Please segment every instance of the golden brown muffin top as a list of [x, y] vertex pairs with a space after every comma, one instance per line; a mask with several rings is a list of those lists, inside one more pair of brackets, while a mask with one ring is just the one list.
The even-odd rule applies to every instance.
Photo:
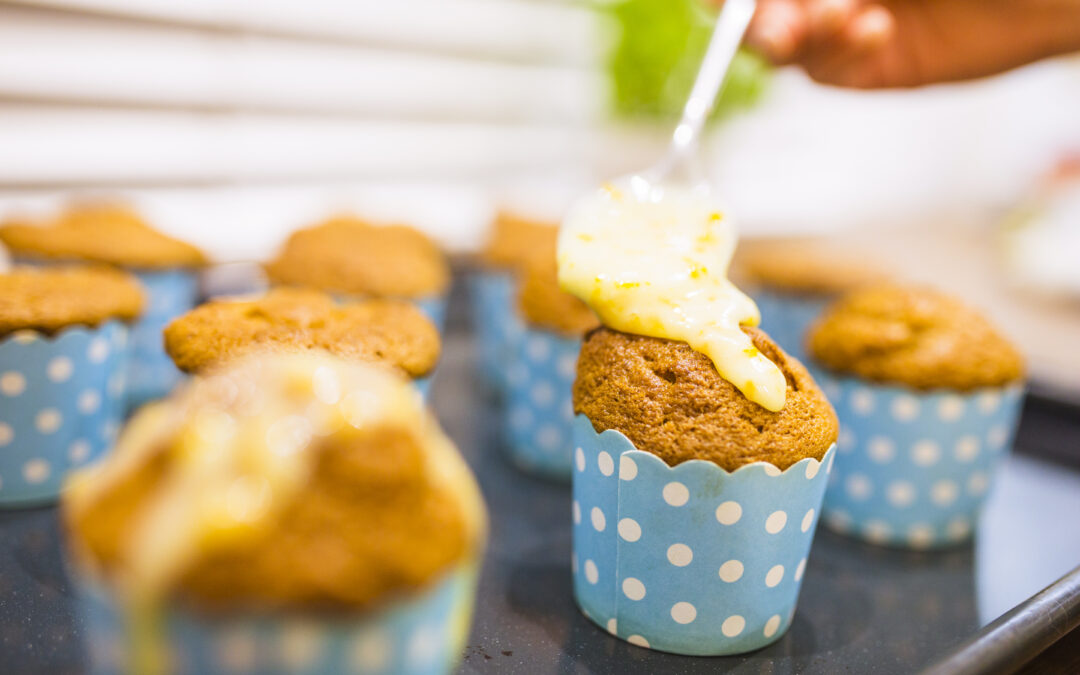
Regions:
[[52, 260], [78, 260], [145, 269], [159, 269], [202, 266], [208, 263], [203, 253], [196, 247], [153, 229], [134, 210], [122, 205], [102, 203], [86, 203], [72, 206], [55, 218], [35, 223], [13, 221], [0, 226], [0, 239], [15, 255]]
[[605, 327], [593, 331], [586, 337], [579, 359], [573, 394], [574, 412], [586, 415], [598, 433], [612, 428], [621, 432], [639, 449], [653, 453], [672, 466], [694, 459], [710, 461], [729, 471], [754, 462], [767, 462], [783, 470], [809, 456], [820, 461], [836, 440], [839, 422], [830, 404], [803, 365], [782, 351], [762, 330], [743, 327], [758, 349], [781, 368], [787, 381], [786, 402], [781, 411], [774, 413], [751, 401], [718, 374], [710, 359], [684, 343], [617, 332]]
[[481, 252], [481, 261], [492, 268], [515, 269], [524, 264], [533, 256], [536, 250], [548, 247], [554, 248], [558, 232], [558, 223], [528, 219], [509, 212], [499, 212], [493, 222], [490, 236], [485, 247]]
[[[362, 611], [421, 588], [479, 552], [485, 534], [484, 510], [479, 491], [463, 460], [415, 395], [398, 378], [361, 364], [347, 364], [330, 356], [307, 354], [268, 360], [246, 360], [193, 384], [168, 400], [144, 408], [124, 430], [117, 447], [103, 463], [78, 473], [63, 496], [62, 513], [78, 564], [113, 588], [140, 602], [180, 601], [202, 610], [234, 612], [251, 610]], [[371, 385], [376, 376], [395, 380], [393, 387]], [[172, 555], [161, 558], [155, 546], [161, 538]], [[270, 445], [288, 444], [288, 455]]]
[[419, 298], [443, 293], [449, 285], [450, 275], [448, 263], [438, 246], [421, 231], [402, 225], [373, 225], [353, 216], [338, 216], [316, 226], [296, 231], [288, 239], [276, 258], [264, 266], [272, 283], [283, 285], [311, 287], [329, 292], [349, 295], [397, 298]]
[[17, 267], [9, 273], [0, 274], [0, 337], [25, 328], [52, 334], [70, 325], [96, 326], [110, 319], [133, 320], [142, 312], [144, 298], [140, 285], [134, 276], [111, 268], [75, 266], [60, 268]]
[[813, 238], [753, 238], [740, 242], [732, 262], [731, 275], [737, 282], [752, 288], [756, 286], [787, 293], [811, 295], [832, 295], [845, 292], [865, 285], [886, 280], [889, 275], [871, 255], [850, 245]]
[[597, 317], [583, 301], [561, 289], [558, 283], [555, 251], [553, 245], [536, 251], [525, 263], [519, 275], [519, 306], [526, 321], [531, 325], [572, 337], [580, 337], [587, 331], [599, 325]]
[[1000, 386], [1023, 379], [1023, 358], [1013, 345], [983, 316], [954, 298], [932, 289], [894, 285], [879, 285], [853, 292], [832, 304], [809, 329], [807, 338], [809, 354], [824, 366], [839, 373], [859, 376], [877, 382], [904, 385], [919, 389], [944, 389], [965, 391], [977, 388]]
[[369, 300], [339, 304], [331, 296], [318, 291], [279, 287], [256, 299], [211, 301], [172, 321], [164, 331], [165, 348], [178, 367], [187, 372], [200, 372], [237, 357], [259, 351], [292, 352], [316, 349], [328, 351], [345, 359], [385, 364], [412, 377], [422, 377], [434, 369], [440, 353], [439, 334], [433, 323], [409, 302], [394, 300]]

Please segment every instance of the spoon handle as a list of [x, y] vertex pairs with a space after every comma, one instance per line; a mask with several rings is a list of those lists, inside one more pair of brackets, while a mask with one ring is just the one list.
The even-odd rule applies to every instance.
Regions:
[[685, 105], [681, 119], [673, 134], [670, 152], [675, 157], [684, 157], [691, 154], [696, 145], [705, 121], [712, 110], [728, 70], [756, 8], [756, 0], [725, 0], [715, 24], [711, 39], [695, 80], [693, 88]]

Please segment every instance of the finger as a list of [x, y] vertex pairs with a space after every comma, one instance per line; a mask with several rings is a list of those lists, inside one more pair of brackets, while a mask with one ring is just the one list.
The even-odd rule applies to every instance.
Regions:
[[811, 0], [807, 6], [807, 25], [810, 39], [820, 39], [832, 36], [841, 31], [856, 15], [859, 8], [855, 0]]
[[771, 0], [760, 4], [748, 31], [747, 43], [756, 48], [772, 61], [779, 64], [789, 62], [800, 50], [807, 34], [807, 21], [806, 14], [801, 5], [793, 0]]
[[864, 52], [876, 49], [887, 43], [894, 35], [896, 28], [896, 23], [893, 14], [883, 6], [875, 5], [863, 10], [849, 22], [845, 30], [844, 40], [853, 49], [859, 52]]

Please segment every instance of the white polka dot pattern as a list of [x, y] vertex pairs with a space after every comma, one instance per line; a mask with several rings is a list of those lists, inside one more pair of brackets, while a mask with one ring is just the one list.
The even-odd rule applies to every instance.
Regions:
[[840, 393], [834, 401], [843, 434], [852, 440], [849, 451], [836, 466], [835, 480], [826, 494], [824, 520], [832, 529], [858, 536], [874, 543], [923, 548], [951, 543], [970, 535], [975, 516], [991, 486], [991, 475], [1008, 445], [1018, 417], [1022, 391], [1017, 387], [968, 394], [946, 393], [916, 393], [902, 389], [833, 378], [824, 372], [814, 375]]
[[148, 296], [148, 303], [142, 315], [133, 327], [130, 339], [122, 338], [98, 341], [91, 344], [87, 356], [91, 362], [106, 358], [109, 353], [126, 345], [130, 355], [126, 372], [126, 395], [129, 408], [169, 393], [184, 378], [164, 350], [161, 334], [164, 328], [172, 319], [190, 310], [196, 303], [198, 292], [198, 279], [195, 272], [188, 270], [170, 270], [157, 272], [139, 272], [138, 276]]
[[118, 428], [124, 401], [108, 393], [109, 380], [123, 373], [124, 348], [115, 346], [128, 331], [122, 323], [110, 322], [95, 329], [73, 326], [51, 337], [27, 331], [0, 341], [0, 445], [4, 450], [0, 455], [0, 506], [43, 503], [55, 499], [68, 470], [98, 458], [112, 442], [101, 433], [104, 428]]
[[[573, 472], [574, 500], [585, 518], [574, 520], [573, 535], [575, 558], [589, 562], [574, 570], [574, 591], [583, 613], [601, 627], [626, 640], [670, 652], [689, 654], [733, 654], [760, 648], [783, 634], [790, 622], [835, 449], [830, 450], [823, 462], [807, 459], [784, 471], [759, 463], [729, 473], [712, 464], [697, 461], [671, 468], [653, 455], [637, 451], [623, 435], [611, 430], [598, 435], [581, 415], [574, 422], [574, 447], [581, 450], [581, 469]], [[596, 527], [592, 513], [602, 514], [603, 528]]]
[[[514, 375], [504, 382], [506, 398], [506, 448], [513, 462], [525, 471], [560, 478], [568, 478], [573, 469], [580, 466], [571, 445], [572, 407], [570, 399], [575, 370], [566, 363], [575, 364], [580, 347], [580, 340], [567, 339], [544, 331], [527, 329], [522, 337], [510, 344], [510, 362], [504, 367]], [[613, 459], [609, 457], [604, 467], [610, 469], [609, 476], [614, 473]]]
[[[353, 622], [344, 621], [324, 622], [283, 617], [241, 618], [221, 618], [211, 621], [177, 610], [168, 615], [166, 640], [184, 657], [175, 663], [178, 675], [209, 673], [293, 672], [419, 675], [443, 672], [445, 664], [457, 662], [465, 646], [466, 633], [459, 628], [469, 623], [475, 571], [471, 566], [461, 566], [429, 590]], [[123, 610], [105, 593], [81, 579], [75, 579], [80, 609], [88, 629], [90, 672], [116, 672], [128, 652]]]

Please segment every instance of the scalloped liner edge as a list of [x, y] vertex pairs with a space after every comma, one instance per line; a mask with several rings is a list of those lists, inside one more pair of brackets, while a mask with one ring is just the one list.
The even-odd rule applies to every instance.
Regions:
[[637, 453], [633, 458], [641, 457], [657, 463], [674, 475], [680, 472], [703, 471], [711, 471], [723, 476], [733, 477], [743, 473], [761, 472], [771, 477], [778, 477], [790, 472], [801, 469], [804, 473], [811, 463], [817, 464], [819, 468], [830, 461], [836, 450], [835, 442], [827, 449], [821, 461], [809, 456], [782, 470], [768, 462], [759, 461], [744, 465], [733, 471], [729, 471], [710, 461], [695, 459], [672, 466], [653, 453], [638, 449], [622, 432], [611, 428], [597, 434], [588, 417], [583, 414], [576, 414], [574, 424], [587, 423], [590, 430], [599, 438], [611, 437], [617, 439], [620, 445], [625, 445], [626, 449], [619, 453], [620, 457], [630, 453]]

